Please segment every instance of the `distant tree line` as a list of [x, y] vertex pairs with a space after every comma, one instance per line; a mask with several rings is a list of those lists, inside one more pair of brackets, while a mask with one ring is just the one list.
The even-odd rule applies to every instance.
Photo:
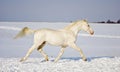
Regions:
[[115, 22], [116, 21], [111, 21], [110, 19], [106, 21], [96, 22], [99, 23], [109, 23], [113, 24], [120, 23], [120, 19]]

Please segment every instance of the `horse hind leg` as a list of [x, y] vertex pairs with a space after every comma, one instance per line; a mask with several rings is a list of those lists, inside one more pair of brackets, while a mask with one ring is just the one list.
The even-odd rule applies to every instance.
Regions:
[[45, 47], [46, 41], [45, 41], [40, 45], [39, 46], [37, 49], [38, 51], [43, 48], [44, 45]]
[[30, 48], [25, 56], [26, 57], [24, 57], [19, 61], [21, 62], [25, 61], [30, 55], [33, 51], [33, 50], [39, 46], [39, 44], [33, 44], [31, 48]]
[[44, 45], [45, 47], [46, 41], [44, 41], [37, 49], [45, 58], [46, 61], [50, 60], [48, 59], [48, 55], [44, 52], [42, 48], [43, 48]]

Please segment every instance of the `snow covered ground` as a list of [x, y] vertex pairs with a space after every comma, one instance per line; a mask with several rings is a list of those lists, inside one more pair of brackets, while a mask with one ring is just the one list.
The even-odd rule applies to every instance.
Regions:
[[53, 62], [54, 58], [50, 58], [50, 61], [46, 62], [45, 62], [43, 58], [28, 58], [28, 60], [24, 62], [23, 63], [19, 62], [20, 58], [0, 58], [0, 72], [120, 72], [120, 57], [108, 58], [110, 57], [105, 57], [101, 58], [91, 58], [87, 59], [90, 61], [85, 62], [81, 60], [83, 59], [77, 58], [65, 58], [61, 59], [56, 63]]

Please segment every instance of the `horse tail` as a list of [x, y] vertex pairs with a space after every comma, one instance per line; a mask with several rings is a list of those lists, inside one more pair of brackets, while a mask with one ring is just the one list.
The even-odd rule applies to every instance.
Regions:
[[13, 38], [15, 39], [20, 38], [33, 33], [36, 31], [34, 30], [33, 30], [27, 27], [25, 27]]

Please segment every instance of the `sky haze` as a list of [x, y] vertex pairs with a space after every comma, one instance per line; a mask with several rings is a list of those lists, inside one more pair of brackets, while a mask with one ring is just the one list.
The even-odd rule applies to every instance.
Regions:
[[120, 0], [0, 0], [0, 21], [39, 21], [56, 22], [67, 22], [76, 20], [81, 19], [86, 19], [91, 22], [100, 21], [105, 21], [109, 19], [112, 20], [116, 21], [116, 20], [120, 19]]

